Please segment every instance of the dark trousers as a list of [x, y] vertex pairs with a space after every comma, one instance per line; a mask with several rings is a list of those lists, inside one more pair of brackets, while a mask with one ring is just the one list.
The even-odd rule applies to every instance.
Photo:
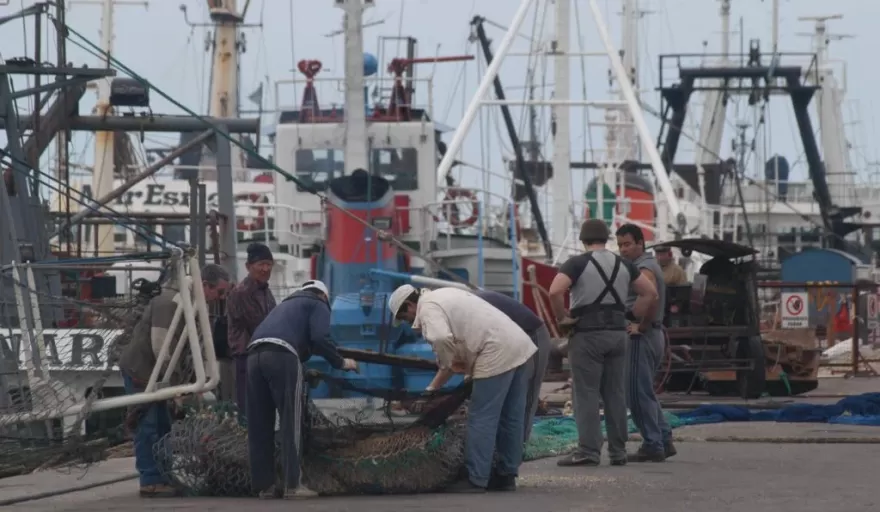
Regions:
[[248, 444], [252, 485], [257, 492], [270, 489], [276, 482], [275, 437], [276, 410], [280, 419], [282, 484], [288, 489], [297, 488], [300, 482], [300, 472], [304, 395], [301, 364], [297, 355], [280, 347], [271, 346], [266, 348], [255, 347], [247, 357], [247, 398]]
[[665, 349], [665, 339], [663, 331], [659, 329], [651, 329], [642, 335], [632, 335], [628, 354], [629, 368], [628, 403], [634, 423], [637, 427], [643, 439], [643, 450], [658, 452], [663, 450], [664, 442], [669, 442], [672, 437], [671, 429], [666, 421], [661, 405], [654, 392], [654, 379], [658, 368], [662, 361]]
[[572, 378], [574, 413], [579, 438], [577, 452], [578, 457], [599, 462], [603, 437], [601, 428], [600, 397], [604, 403], [605, 421], [609, 455], [612, 460], [625, 460], [628, 434], [626, 402], [626, 356], [628, 337], [626, 331], [598, 331], [576, 332], [569, 341], [568, 352]]
[[[171, 419], [169, 410], [165, 402], [158, 402], [139, 406], [144, 408], [137, 425], [134, 435], [134, 445], [135, 465], [140, 477], [140, 485], [143, 487], [167, 483], [160, 472], [154, 456], [154, 449], [161, 439], [171, 431]], [[130, 395], [143, 392], [145, 388], [137, 384], [126, 374], [122, 373], [125, 392]]]
[[247, 399], [247, 384], [248, 362], [248, 354], [238, 355], [233, 357], [235, 368], [235, 379], [234, 377], [236, 403], [241, 415], [247, 416], [247, 409], [246, 405]]
[[529, 393], [527, 398], [526, 409], [524, 442], [528, 442], [534, 422], [535, 415], [540, 401], [540, 394], [544, 376], [548, 362], [551, 349], [551, 340], [549, 331], [545, 325], [535, 331], [529, 334], [538, 349], [536, 353], [527, 364], [529, 369]]

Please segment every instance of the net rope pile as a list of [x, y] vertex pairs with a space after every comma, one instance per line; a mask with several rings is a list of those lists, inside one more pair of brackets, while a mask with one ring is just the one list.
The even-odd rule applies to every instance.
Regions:
[[[303, 443], [302, 480], [305, 485], [323, 495], [374, 494], [406, 494], [441, 490], [457, 478], [463, 465], [464, 427], [460, 417], [455, 417], [470, 393], [470, 385], [463, 385], [423, 403], [423, 412], [415, 421], [396, 418], [384, 406], [378, 414], [368, 405], [355, 413], [335, 415], [321, 411], [312, 401], [308, 403]], [[255, 495], [250, 482], [246, 427], [232, 404], [219, 404], [187, 411], [186, 417], [174, 423], [171, 431], [154, 449], [161, 470], [168, 479], [192, 495], [238, 497]], [[311, 371], [311, 378], [375, 397], [386, 404], [393, 400], [412, 401], [415, 397], [404, 392], [362, 387]], [[281, 460], [280, 441], [276, 436], [276, 462]], [[349, 405], [356, 401], [343, 399]]]
[[[132, 283], [130, 295], [98, 300], [85, 301], [30, 288], [22, 271], [16, 280], [14, 271], [0, 273], [0, 478], [50, 468], [87, 465], [103, 459], [108, 447], [124, 442], [126, 434], [121, 422], [112, 418], [125, 416], [123, 410], [92, 414], [91, 405], [111, 388], [118, 391], [122, 384], [115, 363], [149, 301], [161, 289], [161, 283], [141, 279]], [[35, 280], [45, 279], [48, 272], [34, 267]], [[77, 276], [79, 271], [73, 268], [68, 272], [62, 266], [61, 272]], [[20, 308], [21, 301], [27, 306], [37, 303], [37, 308]], [[35, 323], [34, 311], [40, 311], [39, 323]], [[31, 350], [30, 365], [26, 356], [28, 346]]]

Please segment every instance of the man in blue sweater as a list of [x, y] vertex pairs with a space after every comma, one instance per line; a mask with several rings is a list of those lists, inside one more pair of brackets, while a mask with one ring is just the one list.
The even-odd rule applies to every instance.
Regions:
[[[298, 290], [273, 309], [256, 329], [248, 346], [247, 367], [247, 398], [248, 440], [252, 485], [262, 498], [272, 498], [281, 493], [287, 498], [300, 498], [315, 497], [315, 493], [301, 484], [301, 430], [306, 397], [304, 391], [303, 366], [314, 353], [326, 359], [333, 368], [356, 372], [358, 368], [356, 361], [341, 357], [330, 337], [330, 310], [327, 286], [320, 281], [308, 281]], [[276, 488], [275, 460], [275, 436], [276, 410], [280, 418], [283, 472]]]

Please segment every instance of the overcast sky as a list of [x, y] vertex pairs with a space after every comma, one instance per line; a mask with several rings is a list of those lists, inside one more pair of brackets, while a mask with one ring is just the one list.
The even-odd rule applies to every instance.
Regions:
[[[880, 47], [880, 31], [876, 31], [876, 20], [880, 19], [880, 2], [865, 0], [781, 0], [780, 43], [781, 51], [810, 51], [811, 40], [797, 33], [813, 31], [813, 23], [797, 21], [800, 16], [843, 14], [844, 19], [830, 22], [830, 32], [856, 37], [832, 42], [831, 55], [847, 62], [847, 104], [844, 113], [854, 148], [853, 159], [861, 172], [867, 173], [868, 163], [875, 161], [875, 118], [880, 105], [873, 99], [879, 77], [871, 50]], [[148, 10], [136, 5], [118, 5], [116, 12], [114, 52], [117, 58], [189, 108], [204, 114], [207, 106], [209, 59], [205, 51], [206, 28], [188, 28], [176, 0], [151, 0]], [[294, 63], [302, 58], [323, 60], [327, 75], [338, 75], [343, 69], [342, 37], [325, 37], [341, 27], [342, 16], [331, 0], [253, 0], [246, 22], [261, 26], [246, 29], [247, 51], [242, 57], [241, 81], [243, 99], [261, 83], [293, 78]], [[509, 0], [376, 0], [376, 7], [367, 12], [365, 22], [384, 20], [383, 24], [365, 29], [365, 50], [380, 56], [382, 68], [393, 57], [405, 53], [392, 42], [379, 49], [378, 36], [413, 36], [418, 39], [420, 56], [478, 53], [478, 45], [468, 42], [471, 18], [478, 14], [506, 26], [520, 2]], [[699, 53], [720, 51], [719, 0], [640, 0], [640, 7], [648, 11], [640, 25], [640, 73], [644, 99], [656, 109], [659, 105], [657, 58], [660, 53]], [[478, 82], [476, 63], [425, 65], [418, 68], [419, 77], [434, 75], [434, 118], [455, 127]], [[743, 34], [733, 34], [732, 48], [738, 52], [742, 36], [747, 48], [749, 39], [761, 38], [763, 50], [770, 52], [771, 8], [770, 0], [732, 0], [732, 27], [738, 31], [742, 18]], [[768, 150], [797, 161], [802, 152], [788, 101], [780, 97], [770, 107]], [[588, 99], [607, 99], [607, 59], [586, 58], [583, 76], [580, 59], [572, 59], [572, 97], [580, 98], [585, 86]], [[496, 172], [503, 172], [500, 156], [511, 156], [499, 117], [494, 109], [485, 111], [493, 116], [488, 156], [484, 158], [476, 127], [464, 148], [464, 160], [476, 163], [488, 161]], [[572, 19], [573, 51], [597, 51], [601, 49], [587, 0], [575, 0]], [[3, 59], [34, 52], [32, 25], [13, 21], [0, 29], [0, 49]], [[96, 44], [100, 44], [100, 5], [73, 2], [67, 23]], [[528, 52], [528, 37], [550, 39], [554, 30], [552, 8], [545, 14], [542, 0], [535, 16], [529, 16], [513, 51]], [[589, 159], [590, 137], [596, 146], [601, 146], [602, 131], [595, 128], [587, 138], [580, 109], [572, 113], [573, 160]], [[526, 57], [510, 57], [500, 73], [510, 98], [522, 97], [528, 63]], [[617, 45], [620, 41], [620, 0], [599, 0]], [[208, 22], [206, 1], [185, 0], [191, 21]], [[97, 59], [70, 43], [68, 59], [76, 65], [97, 65]], [[728, 129], [741, 121], [753, 123], [753, 114], [741, 100], [738, 116], [732, 106], [728, 115]], [[552, 63], [538, 65], [539, 82], [545, 82], [544, 98], [552, 94]], [[87, 136], [76, 137], [77, 158], [86, 164], [92, 161]], [[179, 113], [168, 102], [153, 94], [153, 111], [160, 113]], [[284, 106], [299, 104], [299, 95], [287, 87], [277, 100]], [[34, 2], [9, 0], [0, 11], [4, 15]], [[733, 129], [726, 130], [723, 156], [729, 155]], [[167, 143], [168, 139], [148, 134], [146, 146]], [[319, 91], [323, 104], [338, 100], [330, 91]], [[47, 36], [43, 49], [54, 52], [54, 37]], [[489, 27], [490, 36], [499, 42], [503, 31]], [[519, 108], [514, 112], [519, 126], [527, 126]], [[649, 125], [655, 134], [660, 124], [648, 114]], [[547, 133], [542, 135], [548, 157], [552, 150]], [[803, 165], [795, 168], [794, 177], [806, 177]], [[473, 174], [463, 177], [465, 183], [477, 181]], [[83, 105], [86, 111], [93, 104], [92, 96]], [[599, 121], [601, 113], [593, 111], [590, 118]], [[680, 161], [688, 161], [688, 154], [680, 151]], [[423, 94], [416, 103], [428, 101]], [[274, 105], [273, 94], [266, 99]]]

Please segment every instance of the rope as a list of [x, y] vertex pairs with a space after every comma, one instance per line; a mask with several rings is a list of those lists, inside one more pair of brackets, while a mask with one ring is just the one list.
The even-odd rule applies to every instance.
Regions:
[[48, 491], [2, 500], [0, 500], [0, 507], [31, 501], [44, 499], [62, 495], [70, 494], [108, 485], [137, 479], [139, 475], [135, 473], [100, 481], [64, 489]]
[[[23, 172], [14, 165], [10, 166], [13, 171], [23, 175], [26, 179], [30, 179], [47, 188], [62, 195], [97, 214], [114, 221], [115, 225], [120, 226], [146, 239], [149, 243], [161, 246], [176, 245], [154, 230], [145, 227], [134, 219], [114, 209], [108, 205], [101, 207], [111, 213], [102, 212], [100, 208], [95, 207], [92, 198], [80, 191], [68, 186], [53, 176], [39, 169], [32, 167], [29, 163], [14, 156], [0, 147], [0, 154], [34, 172], [35, 176], [31, 177], [27, 171]], [[48, 178], [51, 182], [39, 179], [38, 175]], [[73, 196], [71, 192], [76, 192], [80, 198]], [[146, 235], [153, 235], [161, 239], [152, 238]], [[64, 235], [60, 231], [57, 236]], [[58, 186], [52, 185], [57, 182]]]
[[[379, 229], [333, 200], [328, 196], [319, 192], [313, 187], [275, 164], [216, 126], [205, 117], [188, 108], [154, 85], [144, 77], [125, 65], [75, 30], [65, 24], [65, 29], [71, 34], [83, 41], [89, 48], [84, 47], [75, 41], [71, 41], [87, 51], [94, 51], [113, 66], [124, 72], [131, 78], [154, 91], [160, 96], [190, 116], [201, 121], [205, 124], [205, 128], [213, 131], [215, 135], [223, 138], [260, 162], [266, 169], [270, 169], [287, 180], [294, 183], [302, 189], [320, 198], [325, 202], [335, 207], [351, 219], [377, 234], [380, 241], [390, 243], [401, 250], [428, 262], [436, 268], [444, 272], [455, 281], [465, 285], [472, 289], [478, 289], [473, 284], [450, 271], [425, 254], [412, 248], [389, 233]], [[57, 18], [52, 17], [57, 23], [62, 24]]]

